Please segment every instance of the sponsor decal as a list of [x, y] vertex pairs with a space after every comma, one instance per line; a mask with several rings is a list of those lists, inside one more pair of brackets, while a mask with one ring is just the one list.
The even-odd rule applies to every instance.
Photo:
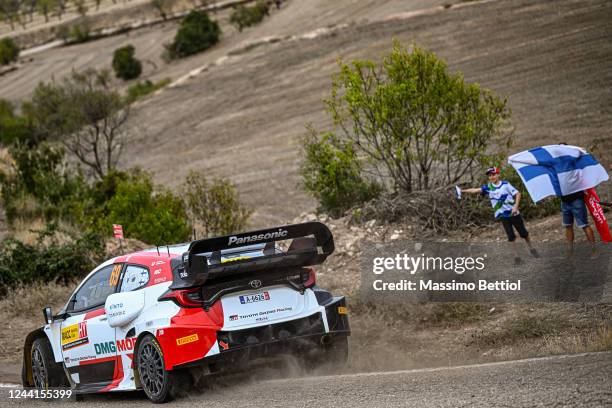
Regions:
[[279, 313], [291, 311], [294, 308], [290, 307], [284, 307], [282, 308], [278, 308], [260, 312], [241, 315], [230, 315], [229, 320], [233, 321], [241, 319], [255, 319], [256, 322], [263, 321], [267, 321], [269, 315]]
[[126, 314], [123, 303], [116, 303], [118, 304], [113, 304], [109, 305], [109, 309], [108, 318], [112, 318], [124, 315]]
[[87, 322], [85, 321], [68, 326], [62, 329], [61, 334], [61, 341], [62, 349], [65, 350], [85, 344], [89, 342], [87, 335]]
[[109, 279], [109, 282], [110, 286], [116, 286], [118, 282], [120, 274], [122, 268], [122, 264], [116, 264], [113, 269]]
[[270, 300], [270, 296], [268, 291], [262, 293], [249, 295], [243, 295], [239, 296], [240, 303], [243, 304], [248, 304], [257, 302], [266, 301]]
[[237, 261], [243, 260], [247, 260], [253, 258], [249, 256], [238, 256], [236, 257], [235, 257], [223, 259], [221, 261], [222, 264], [225, 263]]
[[106, 354], [113, 354], [117, 352], [132, 351], [136, 342], [136, 338], [125, 338], [127, 339], [118, 340], [117, 342], [113, 341], [102, 342], [94, 344], [94, 348], [97, 355]]
[[153, 274], [156, 275], [157, 275], [161, 274], [162, 270], [161, 268], [154, 270]]
[[154, 280], [154, 284], [161, 283], [161, 282], [165, 282], [167, 279], [168, 278], [164, 276], [164, 277], [157, 278]]
[[151, 264], [152, 267], [157, 266], [164, 265], [166, 262], [162, 260], [157, 260], [159, 261], [153, 261]]
[[68, 364], [82, 361], [93, 360], [97, 358], [96, 356], [90, 355], [84, 355], [86, 356], [66, 357], [64, 359], [65, 363]]
[[252, 243], [260, 241], [265, 240], [287, 237], [288, 231], [281, 228], [277, 231], [248, 236], [230, 236], [228, 242], [228, 246], [234, 244], [238, 245], [246, 243]]
[[197, 333], [191, 335], [179, 338], [176, 339], [176, 342], [179, 346], [198, 341], [199, 339]]
[[218, 341], [219, 345], [224, 352], [226, 350], [229, 349], [229, 344], [221, 340]]

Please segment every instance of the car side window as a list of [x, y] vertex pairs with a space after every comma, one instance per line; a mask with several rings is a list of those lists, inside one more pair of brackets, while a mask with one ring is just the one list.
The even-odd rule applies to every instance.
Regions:
[[148, 269], [140, 266], [132, 265], [128, 265], [125, 270], [120, 292], [127, 292], [139, 289], [146, 286], [149, 281], [149, 273]]
[[86, 309], [104, 304], [107, 297], [114, 292], [122, 266], [121, 264], [107, 266], [99, 270], [84, 283], [75, 294], [73, 300], [74, 304], [71, 310], [76, 311]]

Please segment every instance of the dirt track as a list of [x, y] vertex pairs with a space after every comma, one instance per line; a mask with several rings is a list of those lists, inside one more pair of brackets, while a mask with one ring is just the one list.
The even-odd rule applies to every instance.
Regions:
[[[336, 69], [336, 59], [377, 58], [390, 49], [392, 37], [408, 45], [413, 41], [434, 51], [447, 60], [452, 69], [462, 71], [468, 81], [477, 81], [509, 98], [518, 140], [516, 149], [538, 144], [563, 141], [585, 145], [597, 137], [608, 137], [612, 115], [612, 96], [609, 85], [612, 81], [612, 3], [603, 0], [585, 1], [490, 1], [467, 3], [447, 10], [424, 1], [410, 2], [390, 1], [381, 6], [374, 1], [343, 0], [336, 2], [314, 0], [307, 2], [292, 1], [260, 26], [239, 34], [227, 29], [223, 42], [212, 51], [168, 66], [160, 62], [161, 44], [171, 37], [175, 25], [168, 24], [94, 42], [40, 53], [26, 67], [0, 78], [3, 96], [18, 100], [26, 97], [37, 81], [59, 76], [75, 67], [108, 65], [113, 48], [128, 42], [135, 44], [139, 57], [148, 60], [146, 74], [155, 79], [169, 77], [176, 80], [194, 69], [213, 64], [194, 77], [145, 101], [136, 108], [131, 122], [134, 130], [123, 160], [123, 167], [140, 166], [154, 173], [158, 182], [176, 189], [189, 169], [204, 170], [210, 174], [226, 176], [236, 182], [246, 201], [256, 209], [253, 222], [258, 226], [282, 223], [313, 207], [315, 203], [298, 188], [299, 140], [308, 122], [323, 130], [329, 125], [321, 100], [329, 94], [330, 76]], [[231, 52], [244, 48], [245, 41], [252, 41], [273, 35], [285, 39], [240, 53]], [[310, 39], [287, 39], [286, 36], [301, 36], [331, 24], [350, 24]]]
[[[249, 382], [232, 380], [224, 384], [218, 384], [200, 392], [173, 402], [170, 406], [179, 407], [205, 406], [210, 408], [231, 406], [242, 407], [385, 407], [546, 407], [604, 407], [612, 403], [612, 356], [609, 352], [568, 356], [560, 356], [458, 367], [304, 378], [294, 378], [279, 380], [253, 380]], [[127, 393], [118, 395], [88, 396], [78, 406], [93, 407], [116, 406], [120, 404], [149, 407], [150, 403], [143, 394]]]

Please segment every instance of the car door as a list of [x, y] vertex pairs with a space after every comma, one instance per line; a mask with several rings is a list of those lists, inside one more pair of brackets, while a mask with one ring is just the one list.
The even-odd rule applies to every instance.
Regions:
[[67, 318], [61, 323], [61, 348], [65, 365], [73, 381], [81, 388], [91, 388], [104, 387], [112, 382], [117, 364], [115, 342], [115, 329], [109, 326], [105, 312], [104, 306], [106, 298], [116, 290], [123, 264], [113, 264], [103, 267], [88, 277], [72, 296], [67, 309]]
[[[127, 379], [134, 378], [133, 365], [133, 358], [134, 348], [136, 341], [136, 333], [133, 325], [127, 324], [128, 325], [116, 327], [115, 332], [115, 341], [117, 356], [117, 361], [122, 363], [123, 371], [123, 376]], [[130, 292], [130, 297], [134, 300], [140, 297], [142, 306], [144, 303], [144, 290], [149, 282], [150, 278], [150, 273], [148, 268], [142, 265], [128, 264], [124, 268], [120, 285], [117, 291], [119, 293], [125, 293]], [[137, 300], [134, 304], [139, 304]]]

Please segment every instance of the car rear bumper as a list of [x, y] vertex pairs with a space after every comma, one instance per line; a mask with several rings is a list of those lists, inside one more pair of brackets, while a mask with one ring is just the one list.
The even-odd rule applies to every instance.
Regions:
[[322, 345], [332, 343], [339, 337], [345, 337], [350, 335], [350, 330], [344, 297], [334, 297], [325, 305], [325, 313], [318, 312], [306, 317], [285, 322], [238, 330], [217, 332], [217, 341], [219, 345], [219, 353], [199, 360], [175, 366], [174, 369], [178, 369], [203, 365], [216, 366], [229, 365], [237, 365], [261, 358], [270, 357], [283, 354], [302, 354], [310, 352]]

